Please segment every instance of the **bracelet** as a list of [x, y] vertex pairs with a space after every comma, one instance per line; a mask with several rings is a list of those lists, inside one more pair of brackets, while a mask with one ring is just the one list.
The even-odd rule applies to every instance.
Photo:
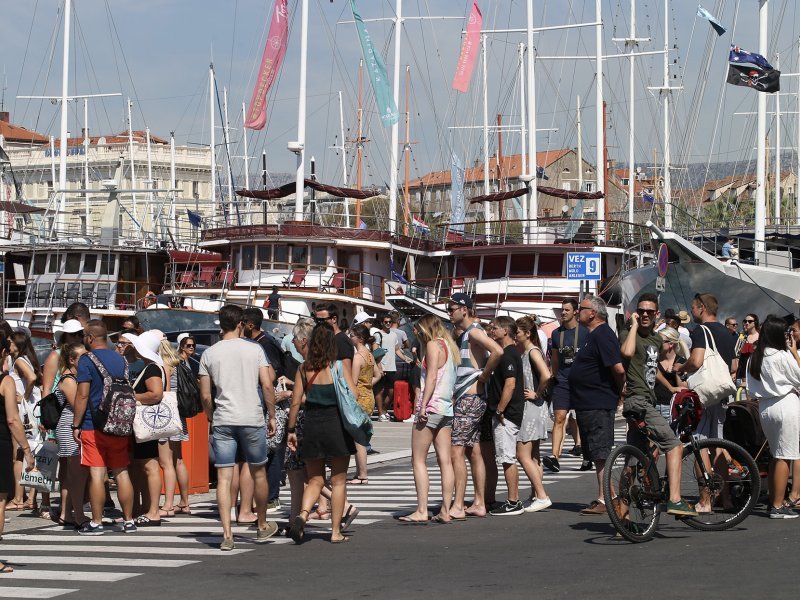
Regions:
[[71, 429], [74, 431], [76, 430], [80, 430], [82, 427], [82, 425], [73, 425], [75, 424], [71, 425]]
[[287, 429], [287, 433], [296, 433], [296, 427], [288, 427]]

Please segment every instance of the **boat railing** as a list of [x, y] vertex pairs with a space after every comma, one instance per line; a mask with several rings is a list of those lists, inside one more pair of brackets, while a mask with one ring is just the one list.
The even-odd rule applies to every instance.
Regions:
[[156, 292], [150, 285], [142, 281], [112, 280], [105, 278], [89, 278], [85, 275], [72, 277], [59, 276], [55, 280], [49, 279], [43, 282], [44, 276], [35, 275], [23, 285], [14, 280], [5, 280], [5, 306], [10, 309], [37, 310], [51, 314], [57, 309], [66, 307], [75, 302], [84, 302], [90, 309], [115, 310], [125, 311], [140, 308], [149, 303], [155, 302]]
[[[495, 295], [494, 302], [498, 306], [511, 295], [523, 295], [529, 298], [538, 298], [541, 302], [554, 295], [571, 293], [573, 284], [577, 291], [577, 282], [560, 276], [509, 275], [491, 279], [492, 287], [491, 293]], [[441, 303], [456, 293], [465, 293], [471, 296], [475, 295], [477, 291], [476, 286], [477, 282], [475, 277], [454, 276], [442, 278], [418, 278], [412, 283], [400, 285], [395, 283], [389, 285], [393, 288], [389, 293], [398, 293], [421, 300], [429, 304]], [[557, 289], [553, 284], [559, 281], [564, 283], [563, 289]]]

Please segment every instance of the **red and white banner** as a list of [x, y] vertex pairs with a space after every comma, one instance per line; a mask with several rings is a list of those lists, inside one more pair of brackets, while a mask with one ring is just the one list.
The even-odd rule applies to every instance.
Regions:
[[245, 127], [256, 130], [262, 130], [266, 122], [266, 112], [267, 94], [279, 70], [286, 51], [288, 35], [288, 17], [287, 0], [276, 0], [270, 27], [258, 75], [245, 119]]
[[462, 48], [452, 86], [456, 90], [463, 93], [467, 92], [474, 67], [479, 53], [480, 35], [482, 24], [482, 15], [477, 3], [477, 0], [473, 0], [473, 4], [470, 15]]

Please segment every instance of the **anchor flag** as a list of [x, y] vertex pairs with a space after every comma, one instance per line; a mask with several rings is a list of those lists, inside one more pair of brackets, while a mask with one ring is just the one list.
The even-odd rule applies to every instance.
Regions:
[[244, 127], [260, 131], [266, 125], [266, 108], [267, 94], [279, 70], [286, 51], [288, 35], [288, 17], [287, 0], [276, 0], [270, 27], [258, 75], [248, 110], [247, 110]]
[[759, 92], [769, 93], [778, 92], [780, 89], [780, 71], [772, 69], [764, 69], [758, 66], [729, 64], [729, 69], [727, 77], [727, 82], [734, 85], [748, 87]]
[[[394, 125], [399, 121], [399, 113], [394, 99], [389, 87], [388, 78], [386, 67], [380, 55], [375, 49], [361, 16], [356, 9], [355, 0], [350, 0], [351, 8], [360, 41], [366, 67], [376, 99], [376, 103], [380, 114], [381, 123], [385, 126]], [[400, 31], [396, 30], [395, 34], [400, 36]]]
[[468, 22], [467, 28], [453, 82], [452, 88], [462, 93], [466, 93], [468, 89], [474, 67], [477, 60], [480, 42], [480, 34], [482, 26], [482, 15], [477, 3], [477, 0], [473, 0], [472, 7]]
[[719, 36], [723, 35], [727, 31], [716, 18], [710, 13], [700, 5], [698, 5], [697, 16], [704, 18], [709, 21], [712, 27]]

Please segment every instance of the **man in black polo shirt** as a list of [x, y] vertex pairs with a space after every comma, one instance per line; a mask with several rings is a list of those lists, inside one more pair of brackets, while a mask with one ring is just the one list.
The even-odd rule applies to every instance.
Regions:
[[[495, 319], [490, 330], [491, 336], [503, 350], [503, 354], [489, 381], [488, 391], [487, 410], [493, 414], [493, 432], [497, 465], [502, 467], [508, 490], [507, 502], [489, 512], [494, 516], [523, 514], [524, 510], [519, 498], [519, 475], [516, 460], [516, 451], [517, 435], [522, 422], [524, 407], [524, 388], [523, 367], [520, 354], [515, 345], [517, 326], [512, 317], [502, 316]], [[487, 488], [493, 482], [487, 481]]]

